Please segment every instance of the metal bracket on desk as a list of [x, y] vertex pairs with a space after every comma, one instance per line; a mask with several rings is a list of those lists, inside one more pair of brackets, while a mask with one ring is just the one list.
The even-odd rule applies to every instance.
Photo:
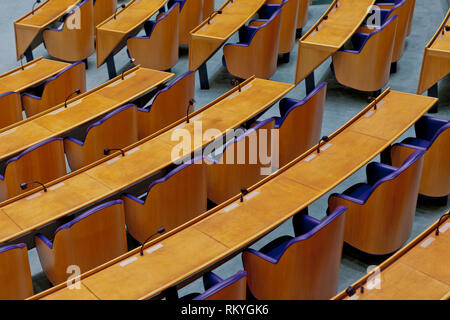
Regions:
[[111, 53], [106, 60], [107, 66], [108, 71], [109, 79], [111, 79], [117, 76], [115, 64], [114, 59], [114, 57]]
[[314, 75], [314, 71], [309, 75], [307, 76], [305, 80], [306, 94], [309, 95], [315, 88], [315, 82]]
[[198, 68], [200, 82], [200, 86], [202, 90], [207, 90], [210, 88], [209, 85], [208, 74], [207, 70], [206, 61]]
[[[438, 83], [435, 83], [427, 92], [428, 96], [438, 98]], [[438, 102], [436, 102], [434, 106], [427, 112], [431, 113], [437, 113], [438, 111]]]
[[27, 62], [29, 62], [33, 60], [34, 60], [34, 59], [33, 55], [32, 50], [30, 45], [25, 52], [24, 53], [24, 54], [26, 58]]

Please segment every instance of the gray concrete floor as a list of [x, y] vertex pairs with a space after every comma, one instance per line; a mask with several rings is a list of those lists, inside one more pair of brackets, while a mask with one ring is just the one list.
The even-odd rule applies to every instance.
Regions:
[[[448, 8], [446, 1], [440, 0], [417, 0], [411, 36], [408, 38], [405, 53], [399, 64], [398, 72], [392, 75], [388, 85], [394, 90], [415, 93], [417, 87], [424, 48], [442, 21]], [[367, 95], [342, 86], [332, 77], [329, 67], [331, 61], [329, 60], [316, 70], [316, 83], [329, 82], [323, 122], [322, 135], [329, 135], [341, 126], [367, 105]], [[13, 21], [30, 11], [34, 0], [23, 0], [19, 1], [0, 1], [0, 44], [0, 74], [20, 65], [15, 58], [15, 47]], [[196, 101], [199, 108], [225, 92], [231, 89], [230, 81], [232, 77], [221, 64], [222, 53], [220, 49], [208, 62], [208, 70], [211, 89], [206, 91], [200, 90], [197, 77]], [[339, 279], [339, 291], [345, 288], [365, 274], [369, 266], [366, 262], [344, 255], [342, 261]], [[411, 239], [416, 236], [441, 216], [450, 207], [426, 206], [418, 206], [414, 223]], [[341, 192], [353, 184], [365, 181], [365, 169], [363, 168], [341, 184], [310, 206], [310, 214], [318, 218], [325, 217], [328, 196], [333, 192]], [[89, 70], [87, 70], [87, 85], [90, 90], [108, 80], [106, 65], [96, 68], [95, 54], [89, 58]], [[49, 288], [49, 284], [44, 275], [35, 249], [29, 251], [30, 262], [36, 292]], [[271, 79], [277, 81], [293, 83], [295, 71], [297, 52], [297, 45], [291, 55], [291, 63], [279, 65], [277, 71]], [[440, 82], [440, 110], [436, 116], [450, 119], [450, 82], [448, 77]], [[256, 250], [281, 235], [293, 235], [291, 221], [289, 220], [252, 246]], [[243, 268], [240, 255], [216, 269], [216, 273], [225, 278]], [[328, 7], [326, 3], [310, 6], [308, 23], [305, 30], [309, 29]], [[118, 73], [129, 68], [130, 64], [124, 49], [115, 58]], [[187, 50], [181, 50], [180, 61], [171, 71], [180, 74], [187, 70], [188, 57]], [[179, 291], [181, 296], [191, 292], [203, 292], [202, 281], [197, 280]], [[305, 88], [303, 82], [288, 94], [289, 97], [300, 99], [305, 96]], [[35, 58], [42, 56], [49, 57], [43, 45], [33, 51]], [[279, 114], [277, 105], [267, 111], [263, 118]], [[415, 134], [410, 128], [399, 140]], [[216, 9], [224, 1], [216, 0]], [[237, 38], [235, 34], [229, 41], [234, 42]]]

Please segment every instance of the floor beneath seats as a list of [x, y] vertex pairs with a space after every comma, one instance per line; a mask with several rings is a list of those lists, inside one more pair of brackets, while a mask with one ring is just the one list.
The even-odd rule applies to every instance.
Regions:
[[[416, 93], [424, 49], [442, 21], [448, 8], [445, 0], [416, 0], [416, 5], [412, 33], [407, 41], [405, 53], [398, 66], [398, 72], [392, 75], [388, 85], [394, 90]], [[329, 69], [330, 59], [316, 70], [316, 83], [329, 82], [322, 131], [323, 135], [329, 135], [341, 126], [367, 105], [367, 95], [341, 86], [334, 79]], [[0, 44], [0, 74], [20, 65], [15, 58], [15, 47], [13, 21], [30, 11], [35, 0], [23, 0], [19, 1], [2, 1], [0, 13]], [[201, 107], [232, 88], [230, 83], [231, 77], [222, 65], [222, 49], [208, 62], [208, 70], [211, 89], [207, 91], [196, 89], [196, 109]], [[344, 255], [342, 261], [339, 279], [339, 292], [367, 273], [369, 263]], [[418, 206], [411, 238], [415, 237], [441, 216], [450, 207], [426, 206]], [[365, 180], [365, 168], [362, 169], [310, 206], [310, 214], [318, 218], [325, 217], [328, 195], [334, 192], [341, 192], [351, 185]], [[35, 291], [38, 292], [47, 289], [50, 285], [42, 271], [36, 249], [31, 249], [29, 253]], [[89, 90], [108, 80], [106, 64], [96, 69], [95, 53], [89, 59], [89, 68], [87, 72], [87, 85]], [[289, 63], [280, 65], [271, 80], [293, 83], [294, 79], [297, 53], [297, 45], [293, 51]], [[438, 117], [450, 119], [450, 80], [448, 76], [440, 84], [440, 107]], [[290, 219], [251, 247], [258, 249], [273, 239], [286, 234], [293, 235], [292, 225]], [[240, 255], [234, 258], [214, 271], [224, 278], [232, 275], [243, 268]], [[331, 0], [321, 0], [319, 5], [310, 6], [308, 23], [304, 31], [308, 30], [327, 8]], [[115, 58], [117, 71], [121, 72], [131, 67], [126, 51], [122, 50]], [[180, 52], [180, 61], [171, 71], [177, 74], [187, 71], [188, 53], [186, 48]], [[202, 282], [198, 280], [180, 290], [180, 296], [193, 292], [203, 292]], [[289, 97], [301, 99], [305, 96], [305, 88], [303, 82], [288, 94]], [[43, 45], [33, 51], [35, 57], [49, 57]], [[274, 106], [262, 117], [278, 116], [278, 107]], [[399, 140], [414, 135], [413, 129], [409, 129]], [[217, 9], [225, 0], [216, 0]], [[200, 87], [197, 76], [196, 88]], [[236, 35], [230, 41], [235, 42]], [[120, 4], [128, 1], [119, 0]]]

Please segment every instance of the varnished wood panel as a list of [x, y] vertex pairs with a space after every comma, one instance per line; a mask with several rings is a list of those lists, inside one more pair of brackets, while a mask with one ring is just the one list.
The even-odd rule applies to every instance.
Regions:
[[44, 30], [42, 34], [44, 43], [47, 50], [51, 56], [63, 60], [72, 62], [86, 59], [95, 52], [94, 41], [94, 25], [93, 20], [94, 16], [93, 9], [93, 0], [87, 0], [87, 2], [82, 2], [80, 6], [75, 8], [70, 12], [65, 21], [61, 31], [52, 30], [50, 29]]
[[32, 11], [20, 18], [14, 22], [15, 39], [16, 47], [17, 60], [19, 60], [21, 55], [25, 52], [27, 48], [33, 44], [33, 42], [42, 42], [42, 31], [52, 23], [57, 20], [69, 11], [70, 11], [73, 6], [77, 4], [81, 0], [49, 0], [42, 3], [35, 8], [34, 12]]
[[295, 82], [297, 84], [303, 80], [321, 64], [341, 48], [350, 38], [363, 21], [372, 5], [375, 3], [375, 0], [334, 0], [330, 7], [318, 21], [299, 41], [297, 64]]
[[113, 15], [98, 25], [96, 27], [96, 33], [97, 67], [100, 67], [105, 61], [110, 54], [114, 54], [123, 47], [127, 42], [123, 40], [129, 35], [135, 35], [141, 26], [163, 6], [167, 3], [168, 0], [137, 1], [133, 0], [127, 3], [125, 8], [118, 10], [116, 16]]
[[47, 109], [52, 107], [65, 101], [65, 99], [77, 89], [82, 93], [86, 91], [86, 79], [85, 64], [81, 62], [80, 64], [70, 67], [56, 78], [46, 83], [41, 96], [37, 99], [33, 97], [26, 96], [22, 96], [22, 104], [28, 118], [45, 111]]
[[85, 272], [127, 252], [127, 245], [125, 227], [125, 221], [123, 203], [109, 206], [89, 215], [68, 228], [61, 229], [57, 232], [53, 241], [53, 247], [49, 248], [39, 237], [35, 237], [36, 246], [40, 261], [47, 278], [55, 285], [67, 281], [70, 274], [66, 273], [69, 266], [79, 266], [81, 273]]
[[207, 19], [191, 31], [191, 38], [189, 44], [189, 70], [194, 71], [198, 69], [231, 35], [238, 31], [240, 27], [244, 25], [259, 9], [264, 4], [265, 0], [243, 0], [232, 2], [228, 0], [217, 10], [222, 12], [222, 14], [216, 14], [211, 15], [211, 19]]
[[2, 285], [0, 287], [0, 300], [14, 300], [23, 299], [33, 295], [33, 288], [28, 256], [27, 246], [13, 249], [0, 253], [0, 280]]
[[450, 70], [450, 32], [444, 30], [446, 26], [450, 26], [450, 10], [449, 10], [444, 20], [436, 33], [425, 48], [421, 71], [419, 81], [417, 92], [419, 94], [423, 93], [448, 74]]
[[131, 57], [135, 59], [134, 64], [147, 68], [159, 70], [167, 70], [173, 67], [178, 62], [178, 47], [179, 17], [180, 15], [178, 5], [173, 5], [165, 17], [160, 20], [158, 19], [149, 37], [133, 38], [129, 38], [127, 41], [127, 46]]
[[333, 56], [333, 62], [336, 78], [338, 82], [346, 86], [362, 91], [372, 92], [382, 89], [387, 83], [389, 79], [391, 63], [393, 59], [394, 42], [399, 18], [395, 15], [390, 22], [386, 22], [382, 30], [374, 34], [369, 38], [360, 52], [352, 52], [338, 51]]

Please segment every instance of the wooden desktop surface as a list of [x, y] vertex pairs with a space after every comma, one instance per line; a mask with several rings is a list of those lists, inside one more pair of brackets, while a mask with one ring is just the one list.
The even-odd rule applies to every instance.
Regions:
[[364, 20], [368, 13], [370, 13], [370, 9], [376, 0], [334, 0], [333, 2], [324, 14], [316, 23], [299, 41], [299, 45], [295, 83], [298, 84], [316, 69], [321, 64], [341, 48], [351, 37]]
[[35, 7], [34, 14], [30, 7], [30, 12], [24, 16], [15, 21], [14, 24], [17, 60], [21, 59], [20, 57], [44, 29], [57, 20], [70, 10], [75, 5], [82, 1], [80, 0], [48, 0]]
[[[206, 61], [210, 58], [210, 57], [222, 44], [251, 18], [252, 18], [265, 2], [265, 0], [239, 0], [232, 3], [231, 0], [228, 0], [215, 12], [211, 16], [208, 24], [208, 18], [205, 17], [203, 22], [197, 27], [191, 31], [191, 39], [189, 45], [189, 70], [195, 71]], [[218, 11], [222, 11], [222, 14], [218, 14]]]
[[444, 77], [450, 72], [450, 10], [448, 10], [447, 14], [438, 30], [425, 48], [424, 54], [418, 87], [417, 94], [421, 94], [423, 93]]
[[[440, 233], [436, 237], [435, 232], [437, 225], [437, 221], [421, 234], [379, 266], [378, 270], [373, 271], [352, 285], [356, 290], [356, 294], [349, 296], [344, 290], [332, 299], [337, 300], [407, 300], [411, 299], [416, 300], [439, 300], [450, 293], [450, 220], [443, 221], [439, 229]], [[360, 287], [365, 287], [362, 293]]]
[[[209, 129], [215, 129], [220, 131], [222, 136], [227, 130], [235, 128], [260, 113], [280, 99], [295, 86], [289, 84], [259, 79], [251, 78], [242, 84], [242, 92], [235, 88], [191, 115], [190, 123], [186, 125], [185, 120], [181, 120], [169, 127], [125, 149], [126, 154], [124, 158], [117, 152], [87, 167], [47, 184], [48, 192], [38, 191], [31, 191], [0, 204], [0, 212], [2, 228], [0, 228], [0, 242], [8, 241], [66, 215], [81, 209], [122, 190], [164, 168], [177, 159], [172, 159], [172, 150], [181, 142], [170, 137], [179, 129], [184, 128], [192, 135], [194, 131], [202, 135]], [[190, 154], [195, 150], [214, 140], [214, 136], [201, 141], [193, 140], [190, 149], [178, 154], [178, 160]], [[16, 232], [18, 227], [20, 231]]]
[[40, 57], [23, 65], [24, 71], [21, 66], [0, 75], [0, 94], [8, 91], [21, 92], [35, 85], [40, 83], [62, 71], [62, 70], [71, 65], [68, 63], [46, 59]]
[[[290, 217], [310, 204], [350, 176], [392, 143], [434, 105], [437, 99], [388, 90], [330, 137], [330, 141], [322, 146], [320, 154], [313, 148], [278, 171], [250, 188], [242, 203], [237, 196], [174, 230], [148, 243], [143, 258], [138, 254], [139, 248], [82, 275], [81, 283], [87, 295], [83, 295], [80, 290], [73, 298], [92, 298], [93, 294], [98, 299], [147, 299], [189, 278], [194, 278], [205, 269], [215, 264], [220, 263], [229, 256], [265, 235]], [[34, 297], [49, 299], [72, 298], [71, 292], [63, 286], [57, 286]]]
[[32, 117], [0, 130], [0, 161], [24, 150], [29, 147], [49, 138], [60, 136], [64, 133], [72, 129], [96, 118], [126, 103], [158, 86], [169, 79], [175, 74], [137, 67], [136, 67], [124, 73], [124, 80], [121, 79], [121, 75], [90, 91], [77, 96], [67, 102], [67, 108], [64, 107], [64, 103], [60, 104]]
[[[126, 36], [139, 28], [143, 23], [151, 18], [154, 14], [158, 12], [160, 8], [166, 4], [169, 0], [131, 0], [126, 6], [126, 7], [118, 11], [114, 20], [114, 15], [97, 25], [96, 30], [97, 67], [102, 65], [110, 54], [114, 54], [115, 50], [120, 50], [125, 44]], [[121, 42], [122, 42], [122, 46], [118, 47]]]

